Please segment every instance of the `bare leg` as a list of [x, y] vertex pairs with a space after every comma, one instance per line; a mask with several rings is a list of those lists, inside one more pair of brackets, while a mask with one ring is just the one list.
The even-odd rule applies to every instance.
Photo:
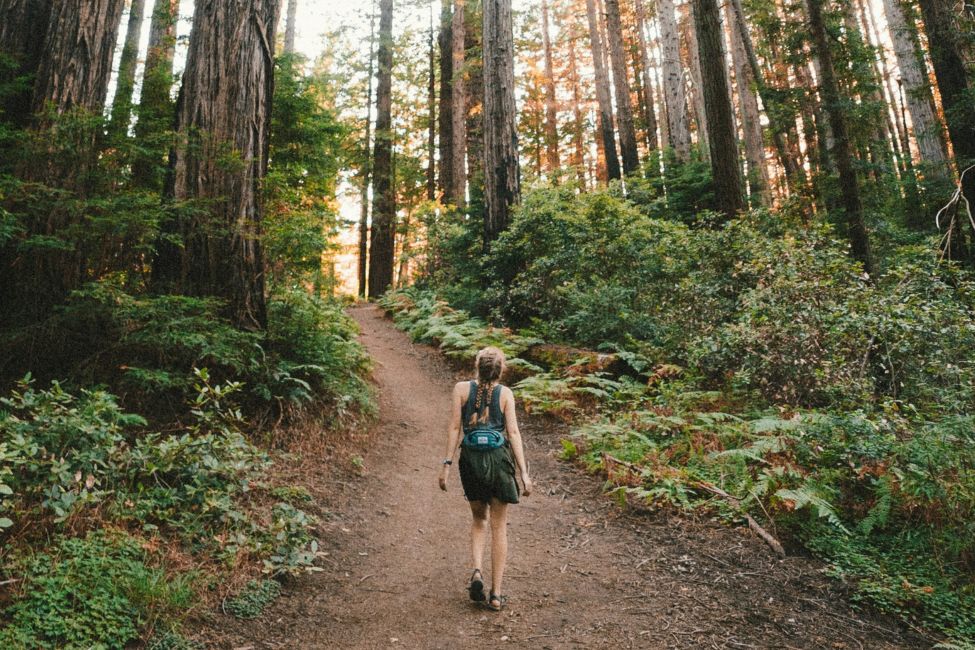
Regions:
[[492, 498], [490, 509], [490, 513], [492, 537], [492, 565], [491, 590], [494, 594], [501, 595], [501, 588], [507, 556], [507, 508], [508, 504]]
[[471, 542], [472, 569], [481, 570], [487, 533], [488, 503], [481, 501], [469, 501], [472, 513]]

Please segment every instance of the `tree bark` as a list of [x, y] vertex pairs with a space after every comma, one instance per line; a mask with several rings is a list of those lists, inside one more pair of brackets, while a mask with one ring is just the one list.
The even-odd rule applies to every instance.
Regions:
[[744, 137], [746, 159], [749, 170], [748, 175], [753, 194], [758, 196], [762, 205], [771, 205], [770, 180], [765, 158], [765, 148], [759, 108], [753, 85], [753, 79], [741, 35], [736, 23], [733, 6], [727, 4], [726, 11], [729, 39], [736, 84], [741, 125]]
[[683, 68], [680, 57], [679, 34], [673, 0], [658, 0], [657, 10], [660, 33], [661, 57], [665, 101], [670, 139], [669, 145], [674, 149], [677, 159], [682, 162], [689, 160], [691, 140]]
[[451, 29], [451, 63], [452, 77], [450, 81], [451, 121], [450, 135], [452, 139], [450, 150], [451, 184], [447, 197], [450, 203], [460, 208], [465, 205], [466, 175], [465, 165], [466, 153], [466, 104], [464, 86], [465, 44], [465, 0], [454, 0], [454, 4]]
[[482, 39], [482, 15], [479, 2], [467, 2], [465, 6], [464, 18], [465, 24], [465, 65], [464, 98], [466, 121], [467, 179], [469, 200], [468, 208], [471, 214], [480, 214], [483, 210], [484, 193], [483, 144], [484, 140], [483, 117], [483, 97], [484, 89]]
[[624, 174], [634, 174], [639, 168], [639, 162], [630, 93], [619, 6], [619, 0], [605, 0], [607, 31], [610, 56], [612, 63], [621, 152]]
[[108, 128], [109, 134], [115, 138], [122, 138], [127, 134], [131, 119], [132, 105], [132, 97], [134, 89], [136, 69], [145, 4], [145, 0], [132, 0], [127, 26], [126, 35], [120, 61], [115, 94], [112, 105], [110, 121]]
[[137, 120], [134, 128], [136, 140], [141, 145], [133, 163], [133, 182], [140, 187], [158, 190], [162, 189], [164, 176], [164, 159], [169, 151], [168, 143], [162, 142], [164, 135], [174, 127], [175, 107], [171, 94], [173, 83], [173, 63], [176, 39], [176, 25], [178, 17], [179, 0], [155, 0], [152, 16], [139, 105], [136, 110]]
[[613, 115], [608, 72], [603, 64], [604, 58], [602, 43], [595, 4], [595, 0], [586, 0], [587, 12], [592, 53], [598, 109], [598, 125], [601, 137], [606, 170], [606, 176], [608, 180], [619, 179], [621, 175], [620, 165], [616, 147]]
[[[0, 51], [13, 59], [14, 69], [4, 73], [0, 78], [0, 82], [9, 83], [20, 77], [29, 77], [35, 74], [39, 66], [41, 58], [45, 53], [44, 45], [51, 12], [51, 0], [0, 0], [0, 16], [4, 17], [0, 24]], [[15, 124], [22, 126], [28, 124], [32, 111], [32, 93], [30, 87], [23, 87], [3, 99], [2, 107], [6, 118]]]
[[[975, 163], [975, 107], [971, 101], [971, 94], [959, 31], [955, 23], [954, 4], [949, 0], [919, 0], [932, 62], [958, 170], [962, 173]], [[975, 226], [971, 228], [968, 242], [960, 241], [962, 232], [959, 227], [952, 236], [962, 257], [967, 258], [968, 265], [975, 265]], [[970, 169], [961, 180], [961, 189], [970, 211], [975, 211], [975, 169]], [[959, 216], [959, 221], [968, 221], [969, 216], [963, 212]]]
[[436, 95], [436, 55], [434, 33], [433, 10], [431, 4], [430, 15], [430, 23], [428, 39], [428, 104], [427, 109], [428, 121], [427, 162], [426, 181], [427, 199], [433, 202], [436, 198], [436, 132], [437, 128]]
[[512, 207], [520, 201], [520, 176], [514, 90], [513, 41], [511, 0], [483, 0], [484, 93], [484, 151], [485, 197], [484, 240], [485, 249], [506, 228], [510, 220]]
[[59, 114], [78, 107], [98, 114], [104, 108], [111, 71], [114, 48], [125, 0], [64, 0], [52, 4], [45, 41], [44, 50], [36, 75], [33, 97], [33, 112], [40, 112], [50, 103]]
[[739, 155], [733, 109], [731, 104], [725, 69], [725, 57], [722, 44], [722, 29], [717, 0], [693, 0], [694, 29], [697, 33], [702, 84], [701, 89], [709, 132], [710, 158], [717, 209], [730, 219], [745, 209], [739, 166]]
[[839, 176], [842, 206], [853, 257], [862, 263], [865, 272], [872, 273], [873, 269], [869, 238], [864, 221], [862, 203], [851, 151], [845, 116], [840, 105], [840, 95], [823, 17], [823, 0], [806, 0], [811, 40], [814, 54], [819, 63], [819, 89], [833, 135], [832, 158]]
[[372, 90], [375, 30], [375, 3], [373, 2], [370, 14], [370, 32], [367, 71], [367, 91], [366, 104], [367, 110], [364, 139], [364, 155], [360, 194], [360, 211], [358, 249], [358, 293], [360, 297], [366, 297], [368, 280], [367, 276], [368, 260], [369, 218], [369, 190], [371, 175], [371, 152], [372, 102]]
[[541, 8], [542, 16], [542, 33], [544, 53], [545, 93], [545, 106], [546, 120], [545, 124], [546, 160], [549, 173], [560, 169], [559, 140], [557, 122], [557, 109], [552, 50], [550, 35], [548, 7], [546, 0], [542, 0]]
[[196, 7], [177, 113], [177, 131], [186, 142], [172, 153], [172, 197], [179, 201], [201, 200], [208, 214], [182, 222], [183, 249], [161, 246], [154, 271], [157, 288], [191, 295], [219, 297], [226, 301], [226, 313], [237, 327], [254, 330], [266, 328], [265, 273], [261, 241], [262, 204], [258, 189], [267, 169], [270, 117], [273, 89], [275, 30], [278, 20], [278, 0], [253, 0], [245, 5], [235, 0], [216, 0]]
[[686, 19], [683, 23], [685, 40], [688, 50], [689, 65], [692, 84], [691, 100], [693, 107], [693, 111], [697, 132], [698, 145], [702, 154], [706, 158], [710, 156], [709, 133], [709, 125], [707, 119], [707, 112], [705, 107], [700, 49], [692, 8], [688, 5]]
[[655, 87], [652, 75], [652, 67], [646, 37], [646, 14], [643, 0], [636, 0], [635, 8], [636, 12], [636, 26], [645, 100], [647, 143], [648, 149], [652, 151], [658, 149], [657, 128], [657, 121], [655, 113], [656, 103], [654, 99]]
[[393, 56], [392, 22], [393, 18], [393, 0], [380, 0], [379, 44], [377, 55], [377, 74], [375, 143], [373, 162], [373, 201], [368, 290], [369, 298], [377, 298], [389, 289], [393, 281], [394, 251], [394, 236], [396, 211], [392, 161], [393, 135], [391, 117], [391, 91]]
[[438, 186], [445, 203], [450, 203], [449, 196], [455, 185], [452, 175], [453, 171], [452, 162], [454, 158], [452, 148], [454, 141], [451, 131], [453, 124], [452, 112], [453, 102], [451, 85], [454, 75], [451, 31], [452, 25], [452, 0], [442, 0], [440, 30], [438, 40], [440, 56], [440, 79], [439, 134], [439, 163], [440, 169]]
[[584, 118], [582, 113], [580, 83], [576, 57], [576, 35], [571, 33], [568, 37], [568, 63], [569, 81], [571, 85], [573, 120], [572, 131], [573, 153], [570, 164], [575, 168], [580, 189], [585, 190], [587, 185], [585, 161], [584, 126]]
[[297, 0], [288, 0], [287, 9], [286, 25], [284, 41], [284, 55], [293, 55], [295, 51], [296, 21], [297, 17]]
[[932, 94], [923, 62], [919, 60], [913, 44], [903, 7], [898, 0], [884, 0], [883, 4], [891, 40], [900, 74], [899, 82], [902, 86], [913, 127], [913, 133], [921, 159], [935, 167], [943, 166], [946, 161], [942, 138], [940, 121], [935, 112]]

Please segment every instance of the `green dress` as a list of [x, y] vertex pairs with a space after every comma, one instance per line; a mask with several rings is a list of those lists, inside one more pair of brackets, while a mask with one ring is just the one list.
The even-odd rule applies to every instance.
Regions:
[[[458, 465], [461, 482], [467, 500], [489, 502], [493, 498], [505, 503], [518, 503], [519, 491], [515, 476], [515, 465], [510, 445], [507, 439], [505, 445], [495, 449], [480, 450], [462, 447]], [[500, 406], [501, 385], [496, 385], [493, 390], [489, 404], [489, 414], [487, 423], [480, 424], [475, 428], [489, 428], [504, 434], [506, 430], [504, 415]], [[462, 422], [465, 434], [474, 429], [469, 423], [474, 410], [477, 388], [477, 382], [471, 381], [469, 396], [462, 408]]]

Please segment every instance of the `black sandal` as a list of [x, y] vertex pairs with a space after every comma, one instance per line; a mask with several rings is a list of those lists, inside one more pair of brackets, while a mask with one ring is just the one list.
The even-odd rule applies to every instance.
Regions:
[[[506, 602], [507, 601], [507, 597], [503, 595], [499, 595], [494, 593], [495, 592], [491, 592], [487, 603], [487, 607], [493, 611], [500, 611]], [[494, 606], [495, 601], [498, 605]]]
[[472, 574], [469, 586], [469, 593], [470, 599], [476, 602], [481, 602], [485, 600], [485, 596], [483, 587], [483, 583], [480, 569], [475, 569]]

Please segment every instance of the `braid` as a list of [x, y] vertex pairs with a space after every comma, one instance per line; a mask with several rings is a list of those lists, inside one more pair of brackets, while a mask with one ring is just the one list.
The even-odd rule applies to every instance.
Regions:
[[486, 422], [489, 417], [489, 409], [490, 391], [500, 378], [504, 368], [504, 354], [499, 348], [489, 347], [480, 351], [477, 356], [476, 363], [477, 382], [478, 386], [475, 398], [474, 408], [469, 422], [470, 426]]

